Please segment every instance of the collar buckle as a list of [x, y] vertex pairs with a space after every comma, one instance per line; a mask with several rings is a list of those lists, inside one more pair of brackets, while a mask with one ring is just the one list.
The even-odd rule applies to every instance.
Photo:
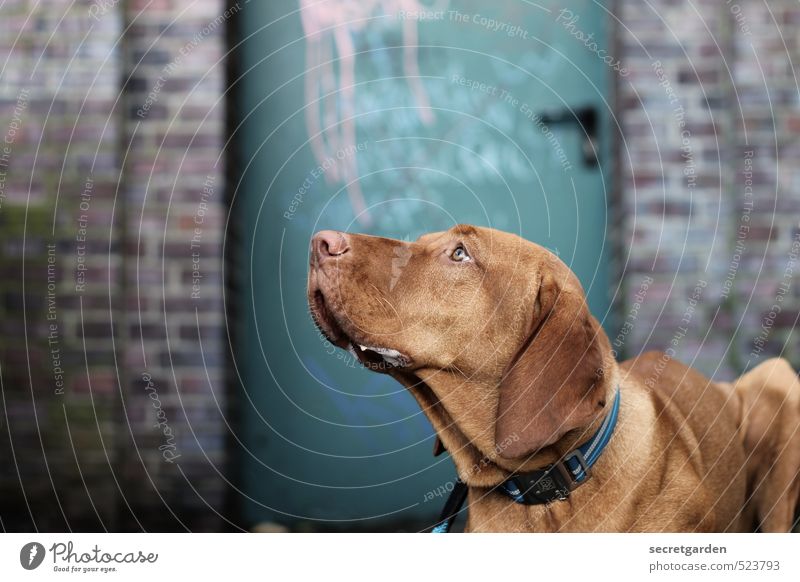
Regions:
[[564, 478], [571, 490], [575, 489], [578, 485], [589, 479], [592, 475], [591, 470], [583, 454], [578, 448], [569, 453], [555, 465]]
[[[591, 477], [591, 471], [580, 449], [575, 449], [548, 468], [543, 476], [535, 485], [539, 485], [534, 493], [538, 498], [546, 497], [548, 501], [557, 500], [562, 501], [567, 499], [572, 491]], [[556, 486], [548, 489], [548, 479], [552, 479]]]
[[505, 483], [511, 483], [514, 490], [512, 496], [518, 503], [529, 504], [544, 504], [559, 500], [564, 500], [568, 498], [572, 490], [577, 486], [577, 482], [571, 476], [569, 470], [562, 460], [543, 469], [521, 474], [516, 474]]
[[534, 494], [540, 499], [544, 498], [549, 501], [556, 500], [562, 501], [567, 499], [572, 491], [591, 477], [591, 471], [580, 449], [575, 449], [549, 467], [534, 485]]

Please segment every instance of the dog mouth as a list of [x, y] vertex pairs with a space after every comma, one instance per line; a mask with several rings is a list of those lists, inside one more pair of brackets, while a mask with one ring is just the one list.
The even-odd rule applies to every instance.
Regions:
[[373, 371], [386, 372], [394, 368], [403, 368], [410, 365], [411, 359], [404, 354], [392, 348], [372, 345], [368, 340], [361, 340], [353, 334], [348, 334], [327, 304], [324, 294], [319, 288], [312, 293], [311, 310], [312, 316], [317, 327], [330, 342], [340, 348], [347, 350], [365, 367]]

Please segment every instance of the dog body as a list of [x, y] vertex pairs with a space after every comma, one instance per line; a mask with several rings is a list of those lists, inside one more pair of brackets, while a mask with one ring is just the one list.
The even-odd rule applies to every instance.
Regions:
[[[800, 381], [785, 360], [768, 360], [732, 384], [714, 382], [661, 353], [647, 353], [618, 365], [602, 328], [589, 312], [581, 286], [570, 269], [546, 249], [511, 234], [489, 229], [460, 225], [448, 231], [425, 235], [413, 243], [323, 230], [312, 241], [308, 296], [314, 320], [332, 343], [353, 352], [367, 368], [394, 376], [417, 400], [453, 459], [460, 478], [469, 486], [467, 531], [784, 531], [790, 530], [800, 494]], [[543, 505], [518, 505], [497, 487], [512, 475], [542, 468], [588, 440], [603, 421], [618, 389], [621, 396], [619, 419], [610, 442], [592, 469], [592, 477], [572, 491], [567, 499]]]
[[[744, 451], [737, 433], [738, 402], [729, 389], [708, 382], [692, 370], [676, 362], [669, 362], [661, 374], [662, 380], [653, 388], [647, 388], [644, 383], [662, 360], [662, 354], [651, 352], [620, 365], [621, 411], [611, 443], [593, 468], [591, 479], [573, 491], [568, 499], [550, 504], [529, 506], [510, 503], [503, 493], [488, 494], [490, 490], [470, 490], [470, 529], [481, 531], [566, 531], [581, 532], [604, 531], [715, 531], [744, 529], [739, 513], [745, 500]], [[673, 391], [672, 381], [678, 381], [680, 387]], [[710, 426], [708, 420], [716, 418], [715, 424]], [[720, 498], [716, 492], [728, 490]], [[706, 459], [720, 460], [707, 464]], [[485, 495], [487, 502], [478, 502]]]

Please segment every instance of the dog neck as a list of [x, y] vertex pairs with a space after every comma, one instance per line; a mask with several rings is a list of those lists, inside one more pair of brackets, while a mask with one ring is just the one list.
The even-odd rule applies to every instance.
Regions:
[[[616, 362], [612, 360], [606, 363], [603, 379], [607, 405], [605, 411], [585, 425], [565, 433], [558, 441], [524, 457], [513, 459], [504, 459], [499, 454], [508, 443], [496, 443], [494, 437], [494, 425], [497, 403], [488, 401], [496, 391], [490, 383], [478, 380], [451, 379], [443, 374], [421, 377], [415, 374], [398, 374], [394, 375], [413, 395], [432, 424], [440, 440], [453, 459], [459, 478], [471, 487], [495, 487], [509, 478], [512, 474], [534, 471], [556, 462], [593, 436], [604, 420], [616, 393], [620, 375]], [[487, 402], [469, 403], [471, 408], [468, 415], [458, 408], [459, 403], [447, 398], [466, 383], [478, 384], [473, 393], [487, 394]]]

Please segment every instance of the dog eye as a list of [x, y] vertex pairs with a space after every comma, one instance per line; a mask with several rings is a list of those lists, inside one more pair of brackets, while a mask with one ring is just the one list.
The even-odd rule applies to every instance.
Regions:
[[463, 262], [471, 260], [471, 258], [467, 252], [463, 245], [458, 245], [453, 251], [449, 257], [454, 261], [459, 262]]

